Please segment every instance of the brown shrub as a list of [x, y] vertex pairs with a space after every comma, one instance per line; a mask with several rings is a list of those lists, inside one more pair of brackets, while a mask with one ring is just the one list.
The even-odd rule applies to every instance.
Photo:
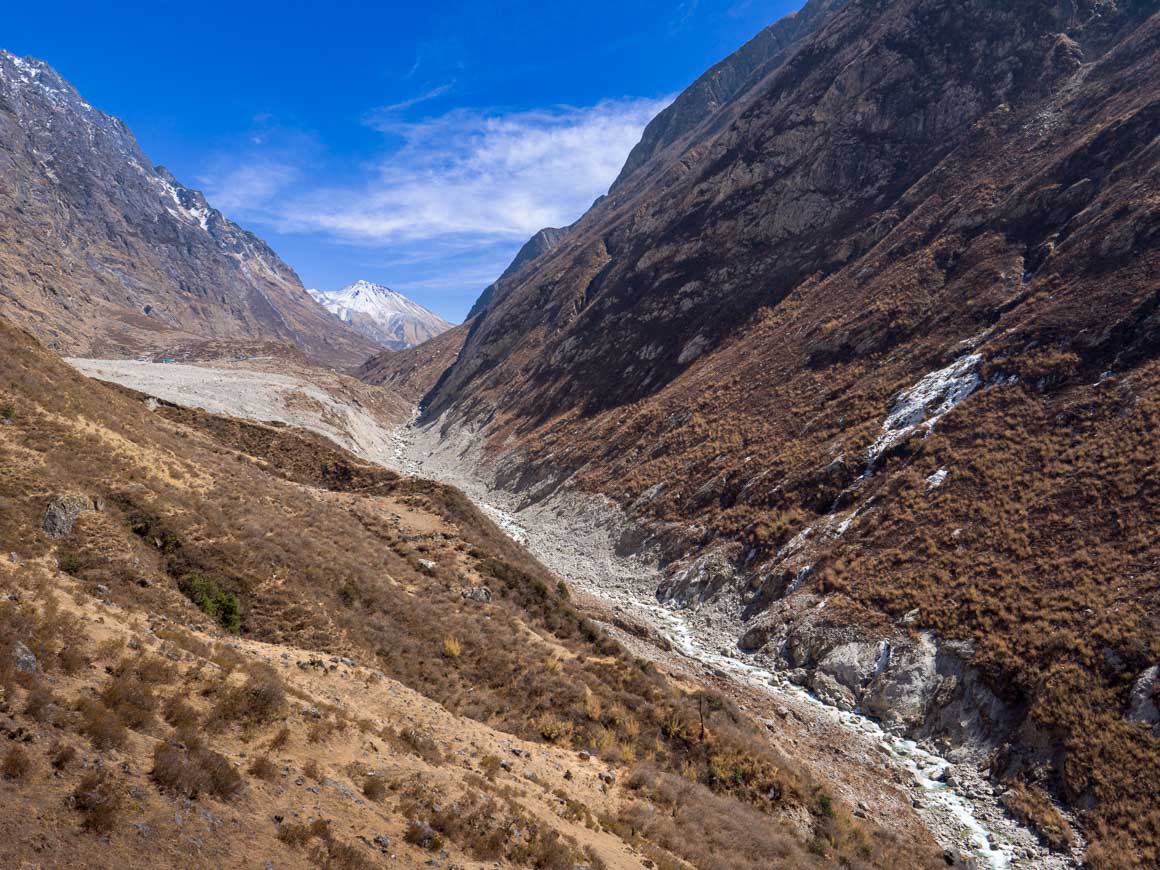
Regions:
[[58, 654], [58, 663], [62, 672], [67, 675], [74, 675], [89, 665], [89, 658], [78, 640], [65, 642]]
[[75, 758], [77, 754], [76, 749], [71, 745], [57, 742], [50, 750], [51, 758], [51, 765], [55, 771], [60, 771], [65, 770]]
[[282, 726], [271, 740], [269, 744], [270, 751], [276, 751], [283, 748], [288, 745], [291, 735], [291, 733], [288, 727]]
[[279, 828], [277, 835], [278, 839], [289, 846], [296, 848], [300, 848], [306, 845], [312, 837], [311, 830], [307, 825], [295, 823], [283, 823]]
[[239, 792], [242, 786], [241, 778], [228, 759], [202, 745], [182, 746], [169, 743], [159, 743], [154, 750], [153, 768], [150, 775], [160, 788], [195, 800], [202, 793], [207, 793], [227, 801]]
[[249, 773], [259, 779], [268, 782], [274, 781], [277, 777], [277, 770], [276, 766], [267, 755], [263, 755], [255, 758], [250, 765], [248, 769]]
[[191, 729], [196, 726], [199, 721], [199, 715], [196, 709], [180, 696], [174, 696], [165, 705], [162, 712], [163, 717], [167, 723], [176, 729]]
[[140, 729], [148, 723], [157, 707], [157, 699], [151, 686], [143, 680], [135, 670], [126, 667], [113, 677], [101, 693], [101, 700], [108, 709], [114, 712], [127, 727], [134, 729]]
[[16, 781], [25, 781], [31, 773], [32, 767], [32, 761], [27, 752], [19, 745], [14, 745], [8, 750], [0, 764], [0, 774], [4, 779]]
[[80, 702], [79, 711], [81, 718], [80, 731], [89, 738], [95, 748], [99, 750], [119, 749], [124, 746], [128, 738], [128, 732], [120, 717], [99, 701], [86, 699]]
[[53, 692], [45, 686], [35, 686], [29, 693], [25, 703], [24, 712], [35, 721], [45, 724], [50, 724], [54, 721], [59, 710]]
[[286, 708], [286, 697], [284, 683], [272, 668], [255, 668], [242, 686], [233, 687], [226, 692], [215, 707], [210, 717], [210, 723], [219, 727], [229, 723], [261, 724], [273, 721]]
[[362, 789], [363, 794], [369, 799], [377, 802], [381, 801], [385, 798], [387, 791], [386, 785], [382, 777], [377, 775], [370, 775], [365, 779]]
[[302, 770], [305, 776], [319, 783], [325, 777], [315, 758], [310, 758], [304, 764]]
[[373, 865], [364, 858], [357, 847], [339, 842], [335, 837], [327, 820], [318, 819], [308, 825], [293, 823], [282, 824], [277, 832], [278, 839], [292, 848], [301, 848], [313, 841], [319, 841], [311, 851], [311, 860], [314, 865], [329, 870], [365, 870]]
[[1075, 843], [1075, 836], [1066, 820], [1048, 797], [1037, 788], [1027, 786], [1021, 783], [1013, 782], [1001, 799], [1004, 806], [1014, 817], [1034, 831], [1045, 844], [1055, 851], [1068, 851]]
[[73, 792], [71, 802], [72, 806], [83, 814], [82, 826], [86, 830], [98, 833], [107, 833], [115, 827], [123, 801], [123, 785], [105, 770], [97, 770], [86, 774]]

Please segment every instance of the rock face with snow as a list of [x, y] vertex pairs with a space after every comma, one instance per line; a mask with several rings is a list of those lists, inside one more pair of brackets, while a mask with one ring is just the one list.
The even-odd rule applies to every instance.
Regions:
[[383, 285], [363, 280], [359, 280], [339, 290], [331, 292], [315, 290], [308, 291], [315, 300], [337, 318], [377, 343], [391, 350], [400, 350], [416, 346], [449, 330], [453, 325], [405, 296]]
[[205, 342], [290, 342], [318, 361], [348, 364], [364, 361], [375, 349], [372, 343], [316, 308], [294, 272], [260, 239], [229, 221], [198, 192], [185, 187], [164, 168], [153, 165], [123, 122], [93, 107], [47, 63], [0, 51], [0, 313], [28, 330], [53, 350], [76, 356], [128, 356]]

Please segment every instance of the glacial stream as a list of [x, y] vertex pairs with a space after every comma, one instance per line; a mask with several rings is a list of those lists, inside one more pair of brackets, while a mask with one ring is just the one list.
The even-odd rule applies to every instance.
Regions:
[[[909, 774], [920, 793], [919, 815], [942, 847], [962, 856], [969, 867], [1003, 870], [1014, 867], [1066, 868], [1078, 866], [1066, 855], [1049, 855], [1036, 845], [1034, 836], [995, 809], [997, 802], [991, 797], [970, 796], [941, 781], [953, 763], [918, 746], [915, 741], [888, 733], [868, 717], [834, 708], [771, 671], [746, 661], [744, 654], [726, 655], [710, 650], [680, 611], [666, 606], [642, 592], [648, 583], [637, 583], [637, 591], [603, 589], [598, 581], [556, 564], [562, 536], [566, 538], [566, 549], [585, 548], [575, 531], [533, 518], [536, 527], [525, 526], [509, 511], [494, 503], [506, 497], [488, 488], [471, 470], [470, 449], [418, 442], [432, 434], [413, 425], [396, 432], [396, 454], [401, 471], [434, 477], [459, 488], [513, 539], [530, 549], [537, 557], [589, 593], [611, 604], [626, 608], [644, 620], [684, 656], [701, 665], [719, 670], [738, 682], [757, 689], [773, 701], [791, 698], [883, 749], [890, 762]], [[608, 553], [588, 553], [585, 560], [590, 566], [611, 561]], [[979, 818], [980, 808], [999, 822], [989, 825]], [[1022, 850], [1011, 838], [1016, 835]]]

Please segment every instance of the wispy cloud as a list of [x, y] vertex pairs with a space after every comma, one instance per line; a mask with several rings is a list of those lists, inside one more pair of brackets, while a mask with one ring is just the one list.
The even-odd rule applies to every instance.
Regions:
[[441, 297], [456, 298], [455, 306], [465, 305], [501, 272], [522, 242], [542, 227], [569, 225], [612, 183], [648, 121], [670, 101], [666, 99], [606, 100], [593, 106], [516, 111], [457, 110], [415, 122], [401, 119], [403, 104], [376, 111], [365, 122], [383, 135], [381, 150], [363, 162], [342, 161], [343, 183], [318, 183], [316, 179], [337, 177], [326, 169], [333, 160], [306, 138], [299, 141], [283, 130], [262, 146], [224, 157], [202, 181], [210, 200], [227, 214], [257, 228], [323, 240], [341, 246], [352, 271], [373, 262], [376, 271], [436, 304]]
[[323, 231], [349, 241], [384, 243], [424, 240], [523, 238], [545, 226], [565, 225], [575, 220], [612, 182], [645, 125], [668, 101], [638, 99], [607, 101], [585, 108], [566, 107], [509, 113], [493, 113], [459, 110], [419, 122], [401, 122], [381, 114], [373, 120], [374, 127], [401, 143], [394, 152], [382, 159], [366, 182], [353, 188], [311, 190], [284, 203], [275, 217], [282, 231]]
[[203, 177], [200, 181], [211, 204], [226, 214], [245, 215], [262, 206], [294, 184], [301, 178], [301, 171], [297, 166], [275, 160], [262, 160], [229, 167]]
[[404, 110], [438, 98], [447, 94], [454, 88], [455, 80], [446, 83], [430, 89], [423, 93], [411, 98], [396, 103], [381, 107], [372, 113], [372, 118]]

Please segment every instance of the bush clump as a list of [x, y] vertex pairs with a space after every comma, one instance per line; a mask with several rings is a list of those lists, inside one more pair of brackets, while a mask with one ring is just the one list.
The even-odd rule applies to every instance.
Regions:
[[73, 792], [70, 804], [83, 815], [82, 825], [84, 829], [96, 833], [107, 833], [115, 827], [123, 799], [123, 789], [120, 783], [105, 770], [97, 770], [89, 773], [84, 777]]
[[234, 594], [221, 589], [213, 580], [197, 572], [193, 572], [181, 578], [178, 583], [179, 590], [196, 606], [229, 633], [238, 634], [241, 629], [241, 614], [239, 602]]
[[242, 778], [227, 758], [209, 748], [193, 737], [188, 744], [161, 743], [155, 748], [153, 768], [150, 776], [163, 789], [194, 800], [204, 793], [226, 800], [237, 794], [242, 788]]
[[32, 762], [27, 752], [19, 744], [10, 748], [0, 763], [0, 774], [5, 780], [22, 781], [27, 780], [32, 768]]

